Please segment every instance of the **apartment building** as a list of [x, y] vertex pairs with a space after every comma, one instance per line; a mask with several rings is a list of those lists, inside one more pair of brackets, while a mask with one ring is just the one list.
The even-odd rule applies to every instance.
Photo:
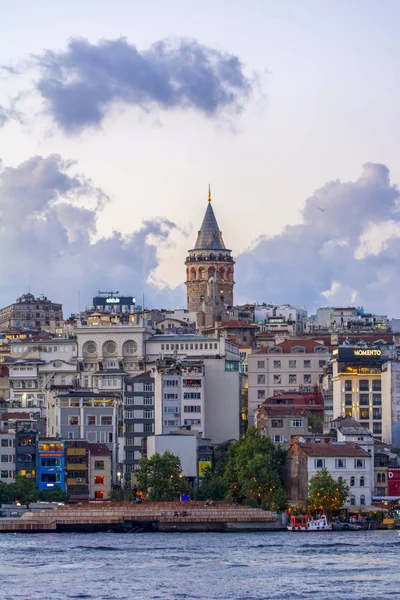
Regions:
[[123, 457], [125, 481], [130, 481], [132, 472], [139, 466], [139, 462], [142, 456], [142, 439], [154, 434], [154, 378], [152, 373], [148, 371], [139, 375], [126, 377], [124, 384], [124, 410], [123, 414], [124, 432], [124, 457]]
[[108, 447], [104, 444], [89, 444], [89, 497], [93, 500], [106, 500], [110, 498], [112, 486], [112, 456]]
[[117, 477], [118, 451], [118, 399], [111, 394], [81, 391], [59, 394], [56, 400], [56, 427], [58, 436], [65, 440], [85, 440], [90, 443], [101, 443], [106, 445], [112, 454], [112, 471], [113, 483]]
[[6, 331], [10, 329], [42, 330], [54, 333], [62, 328], [63, 324], [63, 318], [62, 305], [51, 301], [43, 295], [36, 298], [30, 292], [17, 298], [16, 302], [4, 308], [0, 309], [0, 331]]
[[8, 484], [15, 481], [16, 461], [16, 450], [15, 446], [16, 440], [16, 436], [15, 431], [6, 429], [0, 429], [0, 480], [4, 483]]
[[291, 339], [262, 349], [248, 356], [249, 418], [249, 425], [255, 424], [255, 410], [266, 398], [285, 392], [292, 392], [307, 389], [311, 390], [320, 383], [324, 368], [330, 357], [331, 349], [329, 345], [308, 339]]

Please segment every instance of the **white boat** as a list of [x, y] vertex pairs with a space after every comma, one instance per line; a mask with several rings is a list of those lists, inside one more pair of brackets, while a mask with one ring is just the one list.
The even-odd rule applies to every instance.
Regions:
[[326, 515], [322, 515], [318, 518], [314, 519], [311, 515], [301, 515], [297, 516], [291, 516], [290, 523], [286, 528], [290, 531], [332, 531], [332, 524], [327, 521]]

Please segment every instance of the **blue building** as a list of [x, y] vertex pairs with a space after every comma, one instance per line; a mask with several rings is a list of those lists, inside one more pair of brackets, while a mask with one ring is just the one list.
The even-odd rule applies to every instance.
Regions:
[[48, 490], [58, 485], [62, 491], [66, 491], [65, 471], [65, 442], [52, 438], [38, 440], [37, 461], [37, 485], [40, 490]]

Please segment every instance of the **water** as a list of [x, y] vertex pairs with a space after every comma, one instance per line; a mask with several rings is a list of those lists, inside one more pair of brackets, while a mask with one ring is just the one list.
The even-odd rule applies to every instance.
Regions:
[[217, 533], [69, 534], [0, 534], [0, 600], [67, 600], [71, 599], [120, 600], [140, 599], [165, 600], [201, 599], [212, 600], [257, 600], [261, 599], [290, 600], [326, 599], [335, 600], [380, 600], [399, 597], [399, 573], [400, 539], [395, 531], [373, 531], [367, 532], [303, 533]]

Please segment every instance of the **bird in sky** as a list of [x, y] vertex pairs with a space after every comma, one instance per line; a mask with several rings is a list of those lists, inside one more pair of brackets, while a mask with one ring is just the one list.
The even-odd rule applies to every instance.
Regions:
[[319, 205], [318, 208], [321, 212], [324, 212], [328, 209], [326, 208], [321, 208]]

